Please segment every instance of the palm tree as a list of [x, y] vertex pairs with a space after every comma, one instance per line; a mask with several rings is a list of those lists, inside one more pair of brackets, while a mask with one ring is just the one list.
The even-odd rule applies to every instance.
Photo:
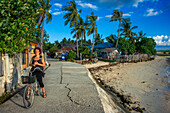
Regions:
[[77, 31], [81, 34], [82, 38], [81, 41], [81, 45], [82, 47], [83, 38], [84, 36], [84, 41], [86, 41], [86, 35], [85, 37], [86, 31], [86, 27], [85, 23], [84, 23], [82, 18], [81, 17], [79, 23], [78, 28], [79, 30]]
[[38, 28], [40, 28], [41, 22], [43, 24], [42, 27], [41, 34], [40, 47], [43, 51], [43, 39], [44, 37], [43, 38], [44, 34], [44, 22], [46, 17], [46, 23], [50, 22], [50, 24], [52, 20], [52, 16], [50, 12], [49, 11], [51, 7], [50, 2], [50, 0], [38, 0], [39, 6], [39, 14], [40, 14], [38, 22]]
[[[81, 45], [82, 47], [83, 38], [84, 36], [84, 41], [86, 41], [86, 35], [85, 37], [86, 31], [86, 27], [85, 23], [84, 23], [82, 18], [80, 16], [77, 28], [73, 28], [72, 30], [71, 28], [71, 34], [75, 32], [75, 29], [77, 30], [77, 34], [78, 40], [81, 36], [82, 37], [81, 40]], [[76, 34], [75, 35], [74, 33], [73, 38], [76, 38]]]
[[76, 37], [77, 47], [77, 58], [79, 54], [78, 47], [78, 38], [76, 30], [77, 32], [77, 28], [80, 16], [79, 17], [79, 13], [81, 13], [81, 9], [79, 12], [78, 10], [74, 0], [71, 1], [66, 3], [69, 5], [63, 7], [62, 9], [63, 11], [67, 11], [65, 15], [64, 14], [63, 18], [66, 19], [65, 24], [66, 26], [70, 21], [70, 27], [73, 27], [74, 26], [75, 33]]
[[119, 38], [120, 30], [121, 22], [123, 19], [123, 12], [121, 11], [119, 12], [118, 10], [114, 10], [114, 11], [111, 18], [110, 22], [115, 21], [117, 21], [118, 19], [119, 23], [119, 27], [117, 40], [115, 48], [117, 48]]
[[104, 43], [104, 39], [102, 39], [102, 34], [101, 36], [98, 32], [95, 38], [95, 45], [97, 45], [103, 43]]
[[124, 35], [125, 37], [126, 38], [130, 40], [130, 41], [134, 41], [133, 38], [134, 40], [134, 36], [136, 36], [136, 33], [132, 32], [132, 30], [137, 28], [137, 26], [135, 26], [131, 27], [131, 22], [129, 22], [129, 19], [124, 19], [122, 22], [122, 26], [121, 24], [122, 29], [119, 30], [122, 31], [123, 31], [121, 35]]
[[136, 34], [138, 40], [142, 39], [146, 34], [145, 32], [144, 35], [142, 29], [139, 33], [139, 35]]
[[93, 34], [93, 39], [91, 51], [90, 58], [91, 61], [92, 59], [92, 55], [94, 46], [94, 42], [95, 34], [97, 34], [97, 25], [96, 24], [97, 16], [94, 16], [94, 14], [92, 11], [91, 16], [87, 15], [86, 26], [88, 30], [87, 35], [88, 36], [92, 34]]
[[117, 41], [116, 40], [116, 35], [111, 34], [110, 36], [106, 37], [106, 39], [108, 42], [113, 44], [113, 46], [115, 46]]

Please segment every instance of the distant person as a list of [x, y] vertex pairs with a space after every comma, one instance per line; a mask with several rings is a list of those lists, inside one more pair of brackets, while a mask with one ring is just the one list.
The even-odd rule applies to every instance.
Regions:
[[[41, 49], [38, 47], [37, 46], [34, 50], [34, 54], [35, 54], [32, 58], [29, 65], [32, 66], [31, 70], [34, 70], [34, 68], [39, 67], [40, 67], [40, 68], [42, 71], [45, 66], [44, 58], [41, 56]], [[43, 82], [42, 79], [42, 78], [44, 75], [45, 74], [41, 71], [37, 69], [37, 71], [36, 69], [33, 73], [33, 75], [36, 75], [37, 80], [39, 84], [42, 89], [44, 99], [45, 97], [46, 99], [46, 95]]]

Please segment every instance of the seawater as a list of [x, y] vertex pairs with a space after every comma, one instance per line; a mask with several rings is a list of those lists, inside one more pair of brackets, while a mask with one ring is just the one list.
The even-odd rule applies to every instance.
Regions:
[[157, 50], [170, 50], [170, 45], [156, 45], [155, 48]]
[[166, 75], [168, 78], [168, 86], [170, 86], [170, 65], [168, 65], [166, 69]]

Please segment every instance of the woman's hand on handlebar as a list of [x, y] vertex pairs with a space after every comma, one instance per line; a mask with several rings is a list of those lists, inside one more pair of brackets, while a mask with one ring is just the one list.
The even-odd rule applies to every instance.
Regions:
[[34, 66], [39, 65], [39, 64], [40, 63], [36, 62], [32, 65]]

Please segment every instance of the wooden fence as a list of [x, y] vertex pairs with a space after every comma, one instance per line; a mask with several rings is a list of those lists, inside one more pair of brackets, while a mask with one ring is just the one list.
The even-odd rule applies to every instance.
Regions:
[[139, 62], [152, 60], [156, 57], [155, 56], [146, 54], [138, 54], [136, 55], [116, 55], [114, 59], [115, 61], [116, 59], [116, 62], [124, 63], [125, 62]]

